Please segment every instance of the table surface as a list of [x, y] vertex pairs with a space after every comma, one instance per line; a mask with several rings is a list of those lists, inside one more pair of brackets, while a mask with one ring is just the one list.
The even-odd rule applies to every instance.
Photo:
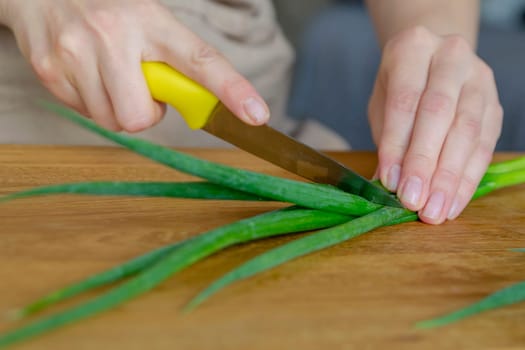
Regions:
[[[20, 349], [360, 349], [525, 348], [525, 305], [521, 304], [489, 312], [443, 328], [423, 331], [413, 329], [414, 323], [467, 305], [502, 287], [525, 279], [525, 256], [507, 249], [525, 246], [525, 185], [497, 192], [472, 202], [459, 219], [439, 226], [432, 226], [417, 222], [379, 229], [358, 238], [301, 258], [229, 287], [216, 295], [192, 313], [183, 316], [180, 307], [210, 282], [247, 259], [293, 238], [288, 236], [263, 240], [229, 248], [181, 272], [154, 290], [116, 309], [80, 322], [21, 345]], [[212, 228], [282, 206], [277, 203], [100, 197], [61, 195], [18, 200], [0, 205], [0, 315], [62, 285], [78, 280], [159, 246], [184, 239]], [[119, 148], [105, 147], [24, 146], [0, 145], [0, 195], [39, 185], [90, 180], [132, 180], [183, 181], [191, 178]], [[184, 150], [199, 157], [280, 176], [294, 177], [287, 172], [243, 152], [235, 150], [195, 150]], [[377, 159], [371, 152], [329, 153], [367, 177], [372, 174]], [[0, 320], [0, 332], [15, 325]], [[513, 155], [499, 154], [500, 159]]]

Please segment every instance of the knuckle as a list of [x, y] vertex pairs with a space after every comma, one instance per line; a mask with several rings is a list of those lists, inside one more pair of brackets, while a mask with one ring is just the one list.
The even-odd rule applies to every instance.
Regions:
[[450, 53], [456, 53], [460, 54], [469, 53], [472, 51], [471, 47], [468, 41], [461, 35], [454, 34], [446, 37], [443, 42], [442, 46]]
[[39, 56], [41, 55], [33, 55], [29, 58], [34, 71], [38, 78], [46, 85], [50, 85], [60, 81], [61, 75], [59, 71], [52, 63], [51, 57], [48, 55]]
[[426, 91], [421, 100], [421, 110], [429, 112], [435, 114], [450, 112], [452, 109], [454, 104], [454, 100], [451, 96], [444, 92], [434, 91]]
[[477, 187], [479, 181], [478, 181], [471, 176], [467, 174], [465, 174], [462, 179], [461, 182], [460, 186], [464, 189], [462, 192], [467, 193], [474, 193]]
[[407, 37], [412, 39], [412, 41], [417, 42], [425, 43], [432, 34], [431, 33], [425, 26], [421, 25], [417, 25], [410, 28], [404, 33], [408, 36]]
[[435, 166], [435, 159], [429, 155], [429, 152], [425, 152], [425, 150], [419, 150], [416, 152], [408, 152], [405, 158], [405, 162], [414, 166], [414, 168], [423, 169], [427, 171], [431, 171]]
[[66, 30], [57, 37], [55, 46], [55, 50], [57, 57], [61, 60], [65, 62], [74, 63], [78, 63], [83, 55], [83, 41], [79, 35], [78, 36], [75, 30]]
[[202, 67], [214, 62], [222, 57], [217, 50], [211, 46], [203, 42], [200, 42], [195, 46], [191, 52], [190, 61], [192, 67], [196, 70], [202, 69]]
[[127, 132], [134, 133], [142, 131], [152, 126], [153, 122], [141, 116], [129, 115], [125, 118], [116, 118], [120, 121], [119, 123], [121, 128]]
[[119, 22], [119, 16], [117, 16], [112, 12], [108, 10], [104, 9], [97, 9], [91, 12], [87, 18], [89, 22], [95, 27], [104, 28], [112, 28], [115, 24]]
[[434, 177], [438, 179], [441, 183], [450, 184], [458, 184], [460, 180], [460, 175], [459, 171], [460, 170], [443, 167], [439, 167], [436, 170]]
[[97, 9], [92, 11], [86, 16], [85, 20], [87, 25], [96, 36], [106, 43], [112, 42], [111, 38], [115, 37], [118, 32], [119, 32], [119, 28], [122, 28], [122, 17], [116, 13], [108, 9]]
[[478, 152], [480, 158], [482, 163], [488, 165], [491, 161], [493, 156], [493, 152], [495, 147], [495, 142], [490, 142], [486, 140], [483, 140], [479, 143], [477, 152]]
[[482, 122], [480, 118], [480, 115], [474, 112], [467, 111], [463, 111], [458, 117], [456, 123], [456, 127], [459, 133], [464, 137], [470, 140], [475, 141], [479, 140], [482, 128]]
[[491, 119], [486, 123], [489, 125], [489, 129], [485, 130], [486, 132], [484, 137], [490, 140], [495, 139], [495, 143], [500, 136], [502, 131], [503, 124], [504, 112], [503, 107], [498, 103], [494, 106], [489, 107], [490, 113], [489, 117], [487, 117]]
[[406, 56], [406, 52], [410, 49], [409, 44], [403, 41], [402, 38], [393, 38], [385, 45], [383, 58], [384, 64], [388, 67], [397, 67], [402, 66]]
[[244, 95], [246, 91], [251, 90], [250, 85], [245, 79], [240, 76], [237, 76], [230, 79], [224, 80], [220, 86], [220, 90], [223, 96], [227, 99], [233, 100], [237, 100], [240, 95]]
[[404, 145], [398, 144], [383, 144], [385, 143], [379, 145], [378, 152], [378, 158], [384, 161], [387, 161], [393, 163], [401, 163], [402, 157], [405, 151]]
[[419, 25], [406, 29], [402, 31], [391, 39], [385, 46], [385, 52], [389, 52], [395, 54], [399, 54], [404, 55], [406, 54], [405, 50], [409, 47], [427, 47], [432, 40], [432, 34], [426, 27], [421, 25]]
[[415, 88], [405, 87], [393, 91], [391, 97], [388, 102], [388, 107], [395, 111], [405, 112], [410, 113], [415, 113], [422, 93], [421, 91]]
[[156, 118], [152, 110], [148, 106], [146, 103], [141, 105], [130, 106], [128, 105], [114, 108], [115, 112], [115, 120], [119, 123], [121, 128], [128, 132], [133, 133], [137, 132], [142, 131], [151, 127], [156, 123]]
[[486, 79], [490, 81], [495, 81], [495, 75], [493, 70], [487, 63], [482, 60], [479, 60], [478, 69], [480, 75]]
[[494, 113], [494, 117], [495, 117], [497, 121], [501, 123], [503, 119], [504, 113], [504, 109], [502, 105], [498, 102], [494, 108], [495, 109]]

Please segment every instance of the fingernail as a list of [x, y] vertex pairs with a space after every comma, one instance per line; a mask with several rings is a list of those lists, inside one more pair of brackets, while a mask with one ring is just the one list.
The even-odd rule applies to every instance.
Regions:
[[418, 206], [422, 190], [422, 181], [419, 177], [411, 176], [405, 184], [402, 191], [401, 196], [401, 201], [406, 204], [409, 204], [413, 206]]
[[396, 164], [390, 168], [390, 169], [388, 173], [386, 186], [390, 191], [395, 192], [397, 189], [400, 177], [400, 173], [401, 169], [400, 165]]
[[423, 216], [432, 219], [438, 219], [441, 214], [445, 200], [445, 195], [442, 191], [432, 193], [423, 211]]
[[265, 122], [268, 118], [269, 112], [265, 105], [258, 99], [253, 97], [250, 97], [243, 102], [243, 107], [246, 114], [254, 123], [259, 124]]
[[458, 198], [455, 198], [451, 207], [448, 214], [447, 219], [452, 220], [456, 218], [459, 214], [459, 202]]

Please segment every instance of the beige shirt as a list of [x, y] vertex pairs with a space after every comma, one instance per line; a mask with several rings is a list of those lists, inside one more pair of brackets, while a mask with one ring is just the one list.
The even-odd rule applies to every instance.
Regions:
[[[271, 125], [284, 132], [292, 134], [304, 142], [320, 149], [344, 149], [348, 146], [340, 137], [318, 124], [311, 121], [299, 124], [286, 117], [285, 106], [287, 99], [294, 56], [291, 47], [284, 37], [276, 21], [275, 13], [270, 0], [164, 0], [163, 3], [170, 8], [178, 19], [225, 55], [241, 74], [249, 79], [267, 102], [271, 111]], [[40, 85], [31, 68], [19, 52], [12, 34], [5, 28], [0, 28], [0, 143], [65, 144], [108, 144], [108, 142], [44, 110], [33, 103], [37, 98], [53, 99], [50, 93]], [[216, 147], [229, 145], [202, 131], [190, 131], [174, 109], [169, 108], [166, 116], [163, 121], [154, 127], [135, 135], [162, 144], [187, 147]]]

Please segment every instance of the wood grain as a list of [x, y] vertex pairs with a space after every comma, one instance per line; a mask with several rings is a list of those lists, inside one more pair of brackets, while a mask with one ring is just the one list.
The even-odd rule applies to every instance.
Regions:
[[[188, 315], [181, 315], [181, 307], [204, 286], [244, 260], [293, 238], [285, 237], [260, 241], [230, 248], [180, 273], [153, 291], [115, 310], [76, 324], [21, 345], [20, 349], [386, 349], [440, 349], [525, 348], [525, 304], [518, 305], [487, 313], [448, 327], [427, 331], [413, 330], [413, 323], [466, 305], [502, 287], [525, 279], [525, 255], [508, 251], [512, 247], [525, 247], [525, 186], [518, 186], [472, 202], [458, 220], [439, 226], [411, 223], [377, 230], [356, 239], [294, 261], [228, 288]], [[14, 201], [0, 206], [0, 315], [49, 291], [119, 263], [153, 248], [198, 234], [208, 229], [281, 206], [274, 203], [228, 202], [165, 199], [144, 199], [74, 196], [51, 196]], [[53, 183], [92, 180], [189, 180], [189, 176], [181, 174], [118, 148], [102, 147], [5, 146], [0, 146], [0, 194]], [[186, 150], [199, 157], [280, 176], [294, 176], [248, 154], [233, 150]], [[330, 154], [368, 177], [372, 174], [376, 160], [372, 154], [354, 152]], [[15, 325], [0, 321], [0, 331], [8, 330]]]

